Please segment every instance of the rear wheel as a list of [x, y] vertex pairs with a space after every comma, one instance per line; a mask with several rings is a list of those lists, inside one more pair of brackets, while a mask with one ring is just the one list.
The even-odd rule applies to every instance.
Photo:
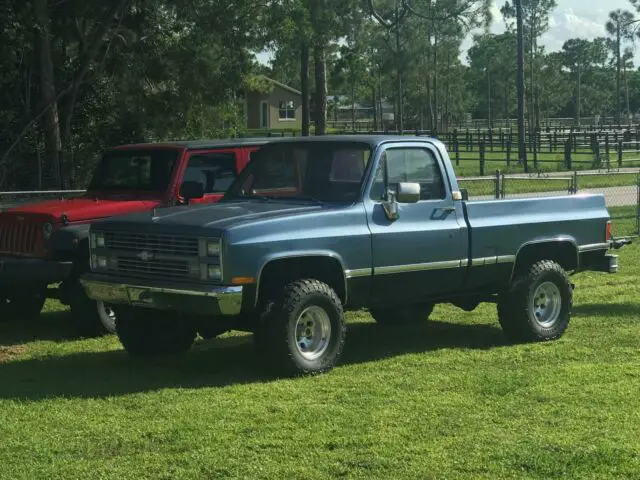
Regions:
[[561, 337], [569, 325], [572, 302], [572, 288], [566, 273], [560, 265], [553, 261], [545, 260], [536, 263], [530, 267], [528, 271], [516, 278], [510, 290], [500, 296], [498, 304], [498, 313], [499, 321], [505, 333], [510, 340], [519, 342], [552, 340]]
[[117, 334], [123, 346], [128, 353], [134, 356], [155, 356], [186, 353], [191, 347], [197, 335], [194, 324], [177, 313], [143, 308], [123, 307], [118, 309], [118, 314], [115, 320]]
[[36, 290], [27, 290], [19, 292], [0, 292], [0, 321], [17, 320], [22, 320], [33, 321], [39, 317], [46, 300], [45, 288], [40, 288]]
[[382, 325], [390, 326], [395, 325], [404, 325], [426, 321], [434, 310], [434, 304], [430, 303], [415, 305], [410, 305], [392, 308], [376, 308], [370, 309], [370, 313], [376, 322]]

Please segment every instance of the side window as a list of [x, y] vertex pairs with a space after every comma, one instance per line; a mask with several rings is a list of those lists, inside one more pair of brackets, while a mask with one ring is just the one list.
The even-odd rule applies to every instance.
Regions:
[[183, 181], [195, 181], [203, 184], [204, 188], [205, 194], [224, 193], [229, 187], [237, 175], [236, 161], [236, 157], [234, 153], [207, 153], [192, 155], [189, 159], [187, 167], [184, 176]]
[[[445, 191], [443, 179], [437, 160], [430, 150], [418, 148], [397, 148], [386, 150], [384, 158], [387, 164], [389, 184], [393, 185], [402, 182], [420, 183], [421, 187], [421, 200], [445, 199]], [[384, 172], [383, 163], [381, 160], [371, 193], [372, 199], [380, 199], [383, 194], [384, 182]]]

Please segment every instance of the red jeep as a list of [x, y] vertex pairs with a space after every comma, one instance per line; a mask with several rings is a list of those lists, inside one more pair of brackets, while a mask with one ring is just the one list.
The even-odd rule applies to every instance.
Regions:
[[[89, 270], [88, 235], [90, 223], [106, 217], [148, 210], [150, 214], [154, 208], [188, 203], [206, 203], [218, 201], [236, 176], [247, 165], [251, 153], [259, 148], [268, 139], [236, 139], [225, 140], [126, 145], [113, 148], [104, 153], [85, 194], [79, 197], [63, 200], [52, 200], [15, 207], [0, 213], [0, 319], [38, 317], [46, 298], [56, 298], [71, 307], [72, 317], [80, 332], [85, 335], [97, 335], [115, 330], [115, 316], [110, 306], [88, 299], [78, 281], [79, 275]], [[57, 288], [51, 288], [51, 284], [58, 284]]]

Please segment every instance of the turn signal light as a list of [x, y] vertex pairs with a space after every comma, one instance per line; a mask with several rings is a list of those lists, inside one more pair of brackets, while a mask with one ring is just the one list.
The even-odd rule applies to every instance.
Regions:
[[608, 221], [606, 225], [606, 241], [610, 241], [612, 237], [612, 226], [611, 221]]

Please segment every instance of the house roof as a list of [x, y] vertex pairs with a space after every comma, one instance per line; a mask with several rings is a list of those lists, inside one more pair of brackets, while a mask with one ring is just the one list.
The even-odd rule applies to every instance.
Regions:
[[298, 95], [302, 95], [300, 91], [273, 79], [264, 75], [260, 75], [260, 79], [261, 78], [268, 81], [281, 88]]

